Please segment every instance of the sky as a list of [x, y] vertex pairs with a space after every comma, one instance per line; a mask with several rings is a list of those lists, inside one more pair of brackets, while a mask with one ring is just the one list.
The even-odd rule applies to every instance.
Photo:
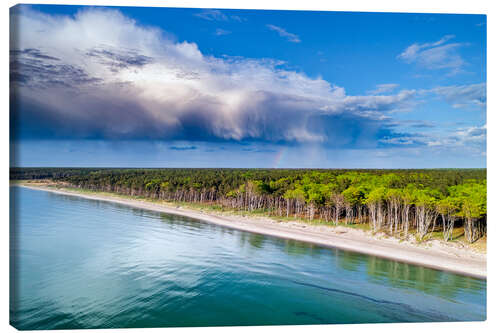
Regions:
[[10, 10], [10, 129], [12, 166], [155, 167], [362, 168], [486, 168], [486, 15], [476, 15], [239, 10], [41, 5], [17, 5]]

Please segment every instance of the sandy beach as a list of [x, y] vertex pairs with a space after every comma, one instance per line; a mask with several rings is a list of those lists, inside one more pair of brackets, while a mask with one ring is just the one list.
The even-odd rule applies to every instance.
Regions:
[[217, 215], [166, 203], [155, 203], [134, 198], [129, 199], [111, 195], [80, 193], [69, 190], [44, 186], [20, 184], [19, 186], [65, 195], [82, 197], [87, 199], [105, 201], [158, 212], [180, 215], [231, 228], [249, 232], [312, 243], [322, 246], [332, 247], [394, 260], [479, 278], [486, 279], [486, 254], [480, 253], [469, 248], [463, 248], [456, 244], [446, 244], [440, 241], [429, 241], [424, 244], [416, 244], [394, 238], [390, 238], [351, 228], [340, 226], [335, 227], [305, 224], [300, 222], [279, 222], [269, 218], [251, 217], [234, 215], [218, 214]]

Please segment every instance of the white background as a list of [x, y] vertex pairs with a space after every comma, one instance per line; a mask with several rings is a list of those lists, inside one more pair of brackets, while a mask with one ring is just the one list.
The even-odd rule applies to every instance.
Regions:
[[[487, 70], [487, 149], [488, 187], [488, 303], [487, 307], [488, 317], [487, 322], [471, 323], [378, 324], [372, 325], [273, 326], [261, 327], [191, 328], [114, 330], [100, 331], [105, 333], [124, 332], [230, 332], [234, 331], [241, 332], [267, 331], [292, 333], [305, 331], [326, 332], [349, 332], [392, 333], [431, 332], [435, 331], [444, 332], [500, 332], [500, 296], [499, 289], [500, 285], [498, 264], [500, 253], [499, 236], [500, 220], [498, 207], [500, 203], [498, 166], [499, 160], [498, 156], [500, 131], [499, 122], [499, 69], [500, 57], [499, 50], [500, 14], [498, 1], [475, 0], [471, 1], [449, 0], [416, 0], [412, 1], [396, 0], [379, 0], [375, 1], [347, 0], [342, 1], [298, 0], [216, 0], [138, 1], [134, 0], [96, 1], [60, 1], [56, 0], [44, 1], [29, 0], [33, 4], [43, 3], [58, 4], [181, 7], [205, 8], [275, 9], [390, 12], [441, 13], [487, 14]], [[2, 213], [1, 226], [1, 236], [0, 327], [8, 331], [16, 331], [9, 324], [9, 200], [8, 183], [9, 161], [9, 8], [18, 3], [13, 1], [4, 1], [1, 13], [1, 65], [0, 132], [1, 166], [0, 181]], [[98, 330], [82, 330], [78, 332], [96, 331]]]

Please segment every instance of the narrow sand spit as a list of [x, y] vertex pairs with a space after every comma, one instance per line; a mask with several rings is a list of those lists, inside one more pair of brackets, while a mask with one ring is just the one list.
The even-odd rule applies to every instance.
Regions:
[[184, 216], [227, 227], [244, 231], [277, 237], [307, 242], [328, 247], [332, 247], [418, 265], [456, 273], [479, 278], [486, 279], [486, 255], [464, 248], [460, 248], [437, 241], [430, 242], [425, 245], [418, 245], [407, 242], [401, 242], [394, 238], [384, 238], [375, 236], [363, 231], [340, 226], [334, 227], [310, 225], [298, 222], [278, 222], [268, 218], [248, 217], [233, 215], [216, 215], [167, 204], [155, 203], [133, 198], [130, 199], [99, 194], [83, 194], [69, 190], [52, 188], [44, 186], [19, 185], [27, 188], [46, 191], [54, 193], [121, 204], [137, 208]]

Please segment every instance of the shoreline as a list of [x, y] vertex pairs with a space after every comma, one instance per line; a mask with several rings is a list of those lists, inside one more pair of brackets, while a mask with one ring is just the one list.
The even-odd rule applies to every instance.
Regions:
[[281, 238], [297, 240], [322, 246], [360, 253], [448, 272], [486, 280], [486, 254], [477, 253], [471, 250], [444, 244], [439, 241], [431, 241], [427, 247], [406, 242], [402, 242], [395, 238], [382, 238], [370, 235], [363, 231], [341, 226], [334, 227], [310, 225], [299, 222], [280, 222], [267, 218], [232, 215], [210, 214], [205, 212], [179, 206], [175, 207], [170, 204], [155, 203], [135, 198], [122, 198], [110, 193], [109, 195], [81, 193], [74, 191], [37, 185], [19, 184], [14, 184], [10, 186], [17, 186], [59, 194], [80, 197], [87, 199], [109, 202], [147, 210], [193, 218], [201, 221], [243, 231]]

